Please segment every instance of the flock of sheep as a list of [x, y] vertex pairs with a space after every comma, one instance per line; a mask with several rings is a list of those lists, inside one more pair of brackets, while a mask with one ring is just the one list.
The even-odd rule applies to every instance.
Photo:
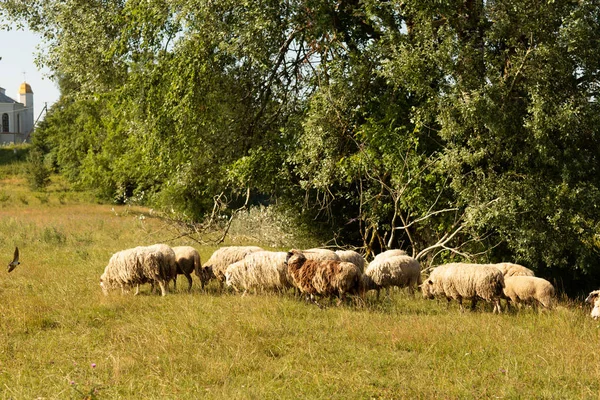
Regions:
[[[551, 283], [542, 278], [535, 277], [533, 271], [520, 265], [511, 263], [485, 264], [450, 263], [433, 268], [428, 277], [423, 281], [419, 262], [401, 250], [389, 250], [378, 255], [369, 263], [357, 252], [350, 250], [333, 251], [326, 249], [291, 250], [287, 252], [266, 251], [257, 246], [229, 246], [218, 248], [202, 266], [198, 251], [190, 246], [169, 247], [163, 243], [151, 246], [133, 248], [114, 253], [99, 281], [105, 295], [109, 289], [120, 288], [124, 292], [135, 288], [137, 295], [141, 284], [158, 285], [163, 296], [167, 293], [169, 281], [173, 280], [176, 289], [177, 275], [186, 275], [189, 290], [192, 286], [192, 272], [198, 277], [203, 288], [211, 279], [216, 279], [222, 288], [226, 285], [239, 293], [266, 291], [282, 292], [292, 289], [319, 305], [318, 299], [322, 297], [338, 297], [338, 304], [348, 295], [364, 296], [369, 290], [376, 290], [378, 299], [381, 288], [389, 291], [390, 287], [408, 288], [411, 294], [420, 289], [424, 298], [432, 299], [439, 297], [457, 301], [463, 311], [463, 300], [470, 300], [472, 310], [479, 299], [493, 305], [493, 312], [501, 312], [500, 299], [506, 299], [507, 306], [525, 304], [552, 308], [555, 291]], [[594, 304], [592, 317], [600, 318], [600, 290], [590, 293], [586, 301]]]

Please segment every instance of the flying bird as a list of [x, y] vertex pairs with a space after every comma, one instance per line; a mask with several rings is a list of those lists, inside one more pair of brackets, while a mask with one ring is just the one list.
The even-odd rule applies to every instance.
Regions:
[[8, 272], [10, 272], [13, 270], [20, 264], [19, 259], [19, 252], [18, 247], [15, 247], [14, 255], [13, 259], [8, 265]]

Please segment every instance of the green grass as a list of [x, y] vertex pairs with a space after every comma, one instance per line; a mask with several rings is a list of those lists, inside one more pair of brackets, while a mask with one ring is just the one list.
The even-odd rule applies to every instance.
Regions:
[[[72, 193], [57, 177], [40, 200], [40, 193], [31, 193], [20, 173], [7, 173], [4, 168], [19, 172], [17, 167], [4, 165], [0, 154], [0, 250], [8, 264], [15, 245], [20, 247], [22, 264], [10, 274], [0, 270], [0, 399], [198, 399], [461, 399], [465, 398], [548, 399], [598, 398], [600, 394], [599, 324], [589, 318], [589, 310], [563, 301], [554, 311], [539, 313], [529, 309], [495, 316], [483, 308], [461, 314], [456, 304], [413, 298], [403, 291], [393, 291], [390, 298], [369, 296], [365, 302], [321, 309], [296, 299], [291, 295], [249, 295], [244, 297], [218, 293], [217, 285], [211, 282], [206, 293], [201, 292], [195, 277], [192, 294], [182, 290], [163, 297], [150, 294], [147, 286], [139, 296], [101, 293], [98, 280], [111, 253], [128, 247], [167, 241], [170, 245], [193, 244], [181, 239], [168, 241], [176, 236], [169, 226], [142, 208], [96, 204], [84, 193]], [[215, 248], [196, 246], [205, 261]]]

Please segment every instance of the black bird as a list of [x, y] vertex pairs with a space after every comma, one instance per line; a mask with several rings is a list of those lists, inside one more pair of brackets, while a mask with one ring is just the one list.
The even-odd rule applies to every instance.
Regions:
[[8, 264], [8, 272], [10, 272], [16, 268], [20, 263], [18, 260], [19, 260], [19, 252], [18, 247], [16, 247], [14, 253], [13, 261]]

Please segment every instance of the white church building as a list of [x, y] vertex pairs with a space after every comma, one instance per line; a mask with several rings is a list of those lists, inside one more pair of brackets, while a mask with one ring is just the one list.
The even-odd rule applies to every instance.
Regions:
[[33, 92], [30, 85], [24, 82], [20, 85], [19, 92], [19, 102], [6, 95], [5, 89], [0, 87], [0, 144], [21, 143], [29, 140], [34, 127], [34, 113]]

